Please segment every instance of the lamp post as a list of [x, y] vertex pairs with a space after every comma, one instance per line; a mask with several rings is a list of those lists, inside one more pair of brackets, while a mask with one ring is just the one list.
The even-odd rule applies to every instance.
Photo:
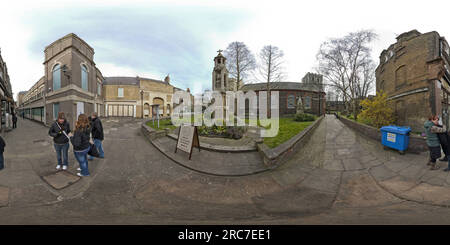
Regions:
[[144, 90], [142, 89], [140, 90], [141, 98], [141, 116], [143, 120], [144, 117], [143, 110], [144, 112], [143, 107], [143, 98]]

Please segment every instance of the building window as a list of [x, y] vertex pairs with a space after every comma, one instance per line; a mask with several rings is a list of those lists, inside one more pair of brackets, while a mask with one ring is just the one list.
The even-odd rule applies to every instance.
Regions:
[[124, 97], [124, 92], [123, 88], [118, 88], [118, 97]]
[[81, 77], [82, 85], [82, 89], [88, 90], [88, 73], [87, 68], [84, 64], [82, 65], [81, 66]]
[[406, 67], [407, 66], [403, 65], [396, 70], [395, 75], [396, 87], [403, 85], [406, 83], [406, 78], [407, 74]]
[[53, 120], [56, 120], [58, 116], [59, 110], [59, 103], [54, 103], [53, 106]]
[[53, 67], [52, 79], [53, 77], [53, 91], [55, 91], [61, 88], [61, 71], [60, 66], [61, 65], [57, 64]]
[[102, 87], [100, 83], [97, 83], [97, 93], [100, 97], [101, 95], [101, 93]]
[[311, 97], [307, 96], [306, 98], [305, 96], [305, 100], [304, 107], [306, 109], [311, 109]]
[[290, 109], [294, 109], [295, 107], [295, 95], [292, 95], [292, 94], [288, 96], [287, 101], [287, 108]]
[[170, 104], [167, 104], [167, 110], [166, 108], [167, 112], [167, 116], [170, 116], [170, 108], [171, 110]]

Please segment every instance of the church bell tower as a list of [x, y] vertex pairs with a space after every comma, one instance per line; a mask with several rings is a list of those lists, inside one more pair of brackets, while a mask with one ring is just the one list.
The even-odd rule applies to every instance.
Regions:
[[217, 50], [218, 54], [214, 59], [214, 64], [215, 62], [214, 68], [212, 74], [212, 90], [215, 91], [219, 91], [223, 92], [227, 91], [228, 83], [229, 83], [228, 76], [228, 71], [226, 68], [226, 58], [220, 53], [224, 50]]

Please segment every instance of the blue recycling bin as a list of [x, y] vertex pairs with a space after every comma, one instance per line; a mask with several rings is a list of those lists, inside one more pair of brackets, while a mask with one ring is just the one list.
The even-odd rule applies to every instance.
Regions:
[[382, 134], [382, 145], [386, 146], [387, 147], [399, 150], [401, 154], [402, 153], [408, 148], [409, 140], [409, 133], [412, 129], [409, 127], [404, 127], [394, 126], [390, 125], [392, 126], [385, 126], [380, 129], [380, 130]]

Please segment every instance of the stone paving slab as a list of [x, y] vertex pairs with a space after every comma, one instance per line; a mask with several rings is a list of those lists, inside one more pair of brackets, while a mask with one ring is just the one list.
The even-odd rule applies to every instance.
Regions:
[[341, 176], [341, 172], [337, 171], [327, 171], [318, 169], [311, 172], [311, 174], [303, 181], [298, 185], [300, 186], [328, 192], [335, 193], [337, 192], [339, 188], [339, 184]]
[[408, 191], [401, 194], [404, 197], [408, 199], [426, 203], [430, 203], [432, 204], [450, 206], [450, 188], [446, 187], [437, 186], [431, 185], [427, 183], [422, 183]]
[[378, 166], [374, 167], [369, 170], [372, 176], [379, 181], [382, 181], [393, 177], [397, 175], [397, 174], [388, 168], [383, 164], [383, 165]]
[[52, 203], [57, 202], [57, 196], [50, 192], [44, 184], [40, 184], [31, 186], [11, 188], [10, 193], [10, 206], [18, 207], [22, 207], [32, 205], [39, 205]]
[[45, 182], [55, 189], [58, 190], [62, 189], [69, 186], [70, 185], [75, 183], [82, 178], [78, 176], [71, 173], [67, 171], [58, 171], [58, 172], [47, 175], [42, 177]]
[[387, 189], [391, 192], [397, 194], [399, 194], [409, 190], [418, 184], [414, 181], [408, 180], [408, 179], [399, 175], [392, 178], [382, 181], [381, 181], [377, 183], [384, 187], [383, 188]]
[[331, 206], [335, 196], [335, 194], [321, 191], [302, 186], [296, 187], [295, 186], [288, 189], [259, 197], [252, 198], [255, 205], [260, 209], [272, 214], [284, 215], [290, 217], [294, 215], [311, 215], [319, 212]]
[[413, 163], [409, 162], [397, 161], [395, 162], [388, 162], [384, 165], [388, 168], [394, 172], [398, 172], [410, 166]]
[[401, 200], [392, 195], [380, 188], [370, 175], [365, 171], [356, 171], [352, 172], [344, 172], [342, 177], [342, 181], [340, 191], [334, 205], [337, 207], [366, 207], [384, 205], [396, 203], [401, 202]]
[[8, 205], [9, 201], [9, 189], [8, 187], [0, 186], [0, 207], [4, 207]]
[[336, 171], [344, 171], [345, 169], [343, 163], [342, 165], [342, 160], [336, 159], [334, 160], [325, 160], [323, 163], [322, 168], [329, 170]]
[[346, 171], [353, 170], [360, 170], [364, 169], [364, 166], [362, 166], [359, 160], [360, 159], [355, 158], [351, 158], [349, 159], [343, 159], [342, 162], [344, 167]]

